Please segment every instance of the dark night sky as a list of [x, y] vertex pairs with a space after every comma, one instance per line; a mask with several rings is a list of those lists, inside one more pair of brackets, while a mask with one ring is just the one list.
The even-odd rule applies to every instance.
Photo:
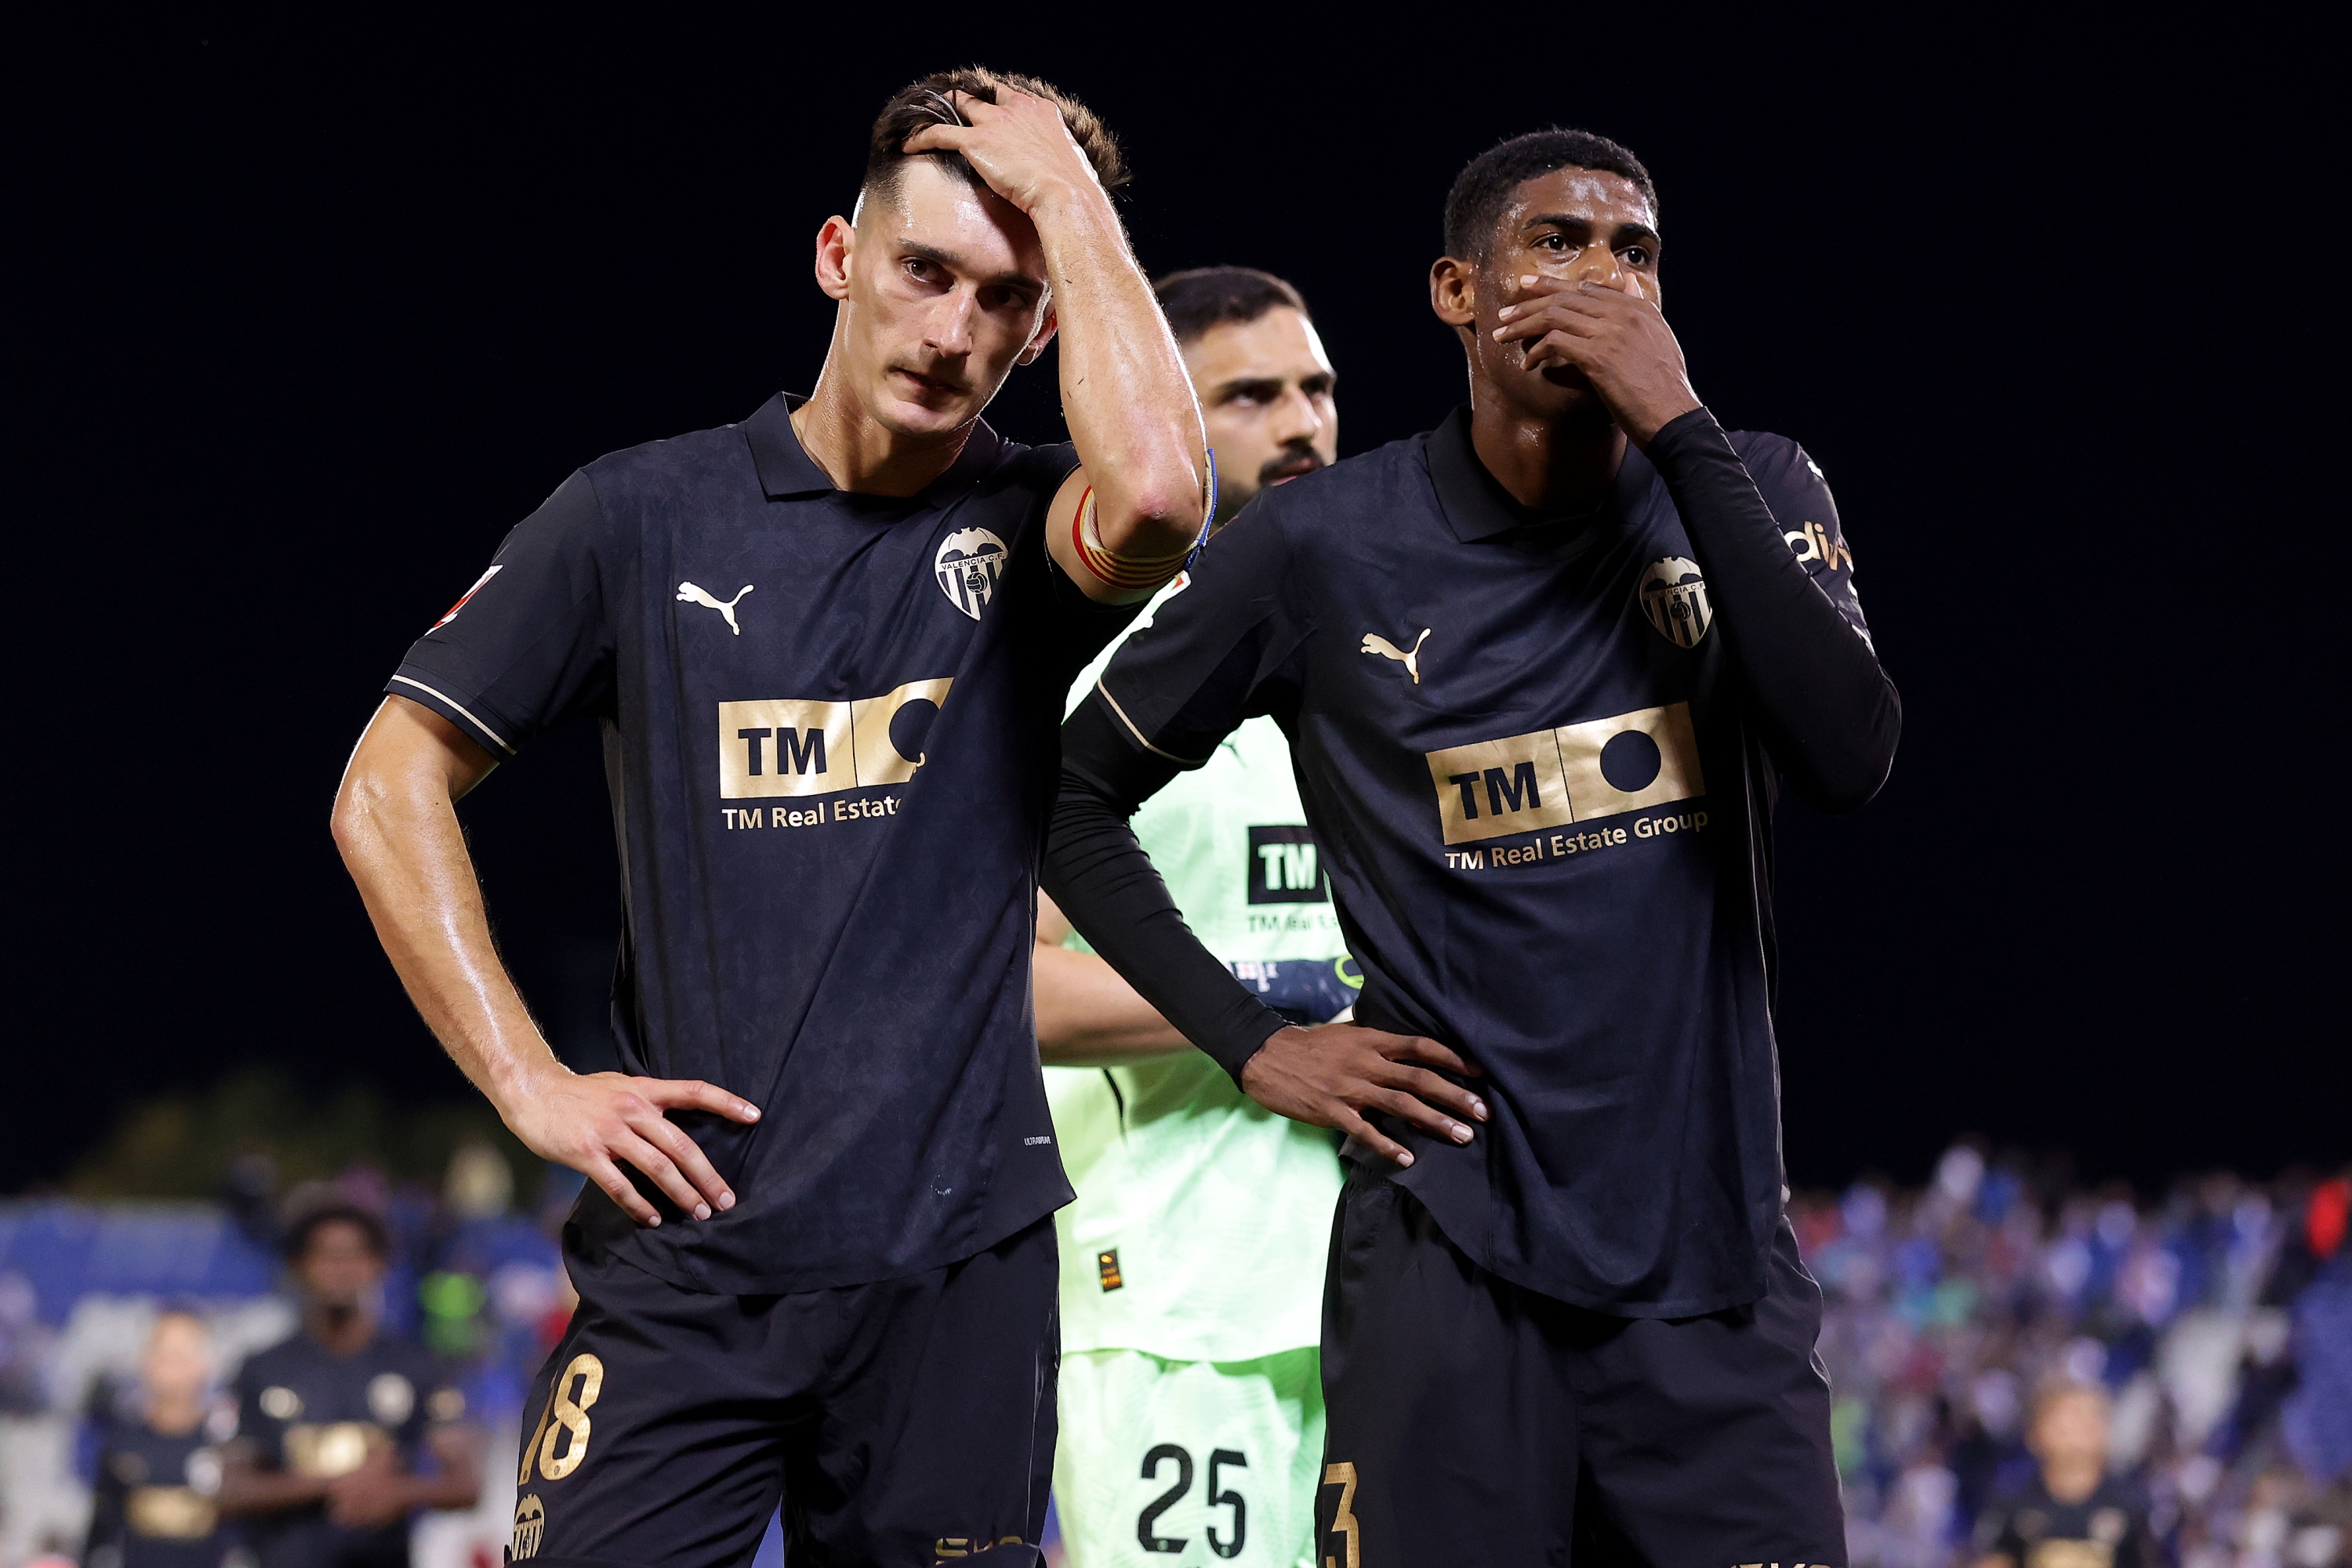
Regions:
[[[1881, 651], [1906, 696], [1906, 730], [1891, 785], [1858, 817], [1783, 816], [1781, 1042], [1789, 1164], [1800, 1184], [1878, 1168], [1916, 1180], [1948, 1137], [1969, 1130], [2146, 1183], [2221, 1162], [2257, 1173], [2347, 1155], [2346, 1037], [2332, 988], [2342, 837], [2323, 800], [2344, 755], [2335, 662], [2341, 501], [2318, 496], [2334, 435], [2313, 361], [2340, 343], [2311, 124], [2283, 110], [2296, 40], [1819, 32], [1765, 22], [1444, 18], [1367, 55], [1357, 29], [1214, 38], [1226, 13], [1186, 13], [1183, 45], [1042, 30], [1009, 14], [948, 34], [909, 11], [866, 42], [728, 25], [516, 42], [478, 36], [269, 35], [211, 19], [19, 47], [11, 229], [22, 294], [10, 312], [17, 643], [16, 1087], [0, 1189], [53, 1178], [132, 1100], [263, 1059], [322, 1089], [362, 1079], [414, 1101], [467, 1092], [402, 998], [325, 832], [337, 772], [401, 651], [478, 573], [503, 532], [579, 464], [609, 449], [744, 416], [774, 389], [814, 382], [831, 318], [807, 271], [816, 226], [852, 199], [866, 122], [888, 89], [967, 58], [1048, 76], [1090, 100], [1124, 137], [1139, 176], [1122, 201], [1147, 268], [1248, 262], [1301, 285], [1340, 369], [1343, 452], [1432, 426], [1463, 393], [1459, 352], [1424, 304], [1444, 188], [1465, 159], [1500, 136], [1557, 121], [1604, 131], [1642, 153], [1662, 185], [1667, 302], [1701, 392], [1727, 424], [1798, 436], [1836, 487]], [[593, 1032], [618, 906], [593, 736], [574, 731], [502, 770], [466, 808], [502, 939], [537, 1008], [568, 1044]], [[1030, 439], [1056, 431], [1051, 360], [1010, 387], [992, 417]]]

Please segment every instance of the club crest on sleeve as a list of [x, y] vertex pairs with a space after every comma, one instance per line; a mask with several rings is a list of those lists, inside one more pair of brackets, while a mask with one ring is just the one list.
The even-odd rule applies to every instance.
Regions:
[[1684, 557], [1665, 557], [1651, 563], [1644, 572], [1636, 593], [1642, 610], [1656, 632], [1685, 649], [1694, 648], [1702, 640], [1711, 624], [1712, 613], [1706, 584], [1696, 563]]
[[503, 569], [502, 564], [492, 564], [445, 613], [428, 630], [436, 630], [449, 623], [470, 600]]
[[935, 572], [941, 592], [955, 607], [976, 621], [992, 596], [1009, 554], [1001, 538], [987, 529], [974, 527], [953, 531], [944, 540], [935, 556]]

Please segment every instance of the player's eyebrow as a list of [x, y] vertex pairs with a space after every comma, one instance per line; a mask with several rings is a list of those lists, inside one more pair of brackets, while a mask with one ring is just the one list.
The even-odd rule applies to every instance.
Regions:
[[[1591, 218], [1580, 216], [1562, 214], [1544, 214], [1529, 217], [1523, 225], [1523, 231], [1530, 232], [1546, 227], [1555, 228], [1589, 237], [1594, 227]], [[1661, 244], [1661, 237], [1652, 226], [1635, 221], [1628, 221], [1616, 224], [1612, 233], [1612, 247], [1643, 241], [1654, 247]]]
[[1270, 399], [1280, 395], [1283, 382], [1277, 377], [1241, 377], [1218, 384], [1213, 391], [1213, 401], [1221, 403], [1244, 396], [1255, 396]]
[[[900, 239], [898, 244], [903, 253], [919, 257], [962, 275], [971, 275], [970, 264], [956, 253], [913, 239]], [[982, 286], [1023, 288], [1041, 293], [1046, 287], [1045, 280], [1013, 270], [981, 279]]]

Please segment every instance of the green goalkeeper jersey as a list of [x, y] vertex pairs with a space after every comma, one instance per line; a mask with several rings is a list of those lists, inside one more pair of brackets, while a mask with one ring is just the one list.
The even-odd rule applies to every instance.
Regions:
[[[1062, 1258], [1062, 1341], [1065, 1351], [1135, 1350], [1178, 1361], [1247, 1361], [1319, 1343], [1320, 1293], [1333, 1213], [1342, 1180], [1336, 1133], [1289, 1121], [1252, 1102], [1209, 1057], [1192, 1052], [1110, 1069], [1047, 1068], [1045, 1076], [1063, 1159], [1078, 1197], [1057, 1215]], [[1348, 955], [1296, 785], [1287, 741], [1272, 719], [1258, 717], [1235, 731], [1204, 766], [1179, 776], [1142, 806], [1132, 825], [1194, 933], [1271, 1005], [1297, 1022], [1326, 1022], [1351, 1006], [1361, 979]], [[1092, 689], [1117, 641], [1073, 688], [1072, 706]], [[1188, 580], [1181, 575], [1134, 623], [1137, 630]]]

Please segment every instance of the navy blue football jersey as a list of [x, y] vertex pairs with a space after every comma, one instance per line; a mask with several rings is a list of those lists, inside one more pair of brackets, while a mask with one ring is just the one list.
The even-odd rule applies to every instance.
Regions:
[[[307, 1333], [299, 1333], [247, 1359], [236, 1379], [238, 1407], [236, 1440], [248, 1447], [261, 1468], [329, 1479], [359, 1469], [373, 1446], [389, 1443], [406, 1468], [423, 1468], [425, 1435], [435, 1425], [457, 1421], [466, 1415], [466, 1400], [439, 1361], [421, 1346], [381, 1332], [355, 1353], [339, 1356]], [[406, 1568], [409, 1526], [404, 1519], [371, 1531], [347, 1529], [330, 1520], [322, 1504], [249, 1517], [245, 1524], [263, 1568]]]
[[665, 1223], [640, 1230], [593, 1184], [575, 1217], [586, 1235], [681, 1288], [736, 1293], [807, 1290], [904, 1276], [972, 1256], [1068, 1201], [1037, 1064], [1029, 987], [1036, 862], [1058, 763], [1057, 722], [1069, 681], [1135, 611], [1095, 605], [1053, 564], [1043, 533], [1049, 500], [1077, 463], [1070, 447], [1023, 447], [979, 426], [956, 465], [917, 497], [892, 500], [838, 491], [801, 447], [781, 396], [746, 422], [613, 454], [583, 468], [509, 536], [483, 579], [411, 651], [386, 689], [433, 708], [500, 758], [575, 716], [602, 723], [626, 914], [613, 1019], [627, 1071], [719, 1084], [762, 1110], [748, 1128], [701, 1114], [679, 1117], [738, 1194], [737, 1207], [698, 1223], [640, 1180]]
[[[1459, 1046], [1480, 1066], [1492, 1120], [1466, 1148], [1391, 1125], [1416, 1162], [1398, 1174], [1463, 1250], [1493, 1273], [1568, 1302], [1630, 1316], [1694, 1316], [1759, 1298], [1782, 1200], [1771, 983], [1769, 853], [1777, 761], [1667, 482], [1641, 452], [1628, 448], [1612, 495], [1589, 516], [1548, 520], [1520, 510], [1477, 461], [1464, 411], [1430, 436], [1399, 442], [1264, 493], [1211, 543], [1181, 593], [1115, 655], [1066, 739], [1074, 773], [1111, 785], [1137, 754], [1196, 766], [1247, 716], [1267, 712], [1284, 728], [1346, 943], [1363, 973], [1356, 1021]], [[1770, 513], [1754, 518], [1811, 580], [1811, 637], [1834, 639], [1877, 677], [1836, 510], [1819, 470], [1793, 441], [1742, 432], [1728, 438]], [[1723, 441], [1709, 417], [1696, 437]]]

